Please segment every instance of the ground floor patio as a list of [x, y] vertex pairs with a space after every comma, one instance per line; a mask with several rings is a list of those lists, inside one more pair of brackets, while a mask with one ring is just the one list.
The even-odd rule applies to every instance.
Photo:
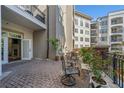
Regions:
[[[11, 71], [11, 72], [7, 77], [3, 78], [0, 82], [0, 87], [3, 88], [7, 87], [10, 88], [31, 88], [29, 87], [38, 88], [65, 88], [68, 86], [64, 86], [61, 82], [61, 76], [63, 75], [62, 66], [61, 62], [59, 61], [42, 60], [32, 60], [30, 61], [26, 61], [14, 63], [8, 64], [3, 65], [3, 72]], [[76, 80], [76, 85], [72, 87], [79, 88], [87, 88], [89, 85], [89, 75], [87, 71], [83, 71], [82, 75], [79, 77], [80, 76], [75, 76]]]

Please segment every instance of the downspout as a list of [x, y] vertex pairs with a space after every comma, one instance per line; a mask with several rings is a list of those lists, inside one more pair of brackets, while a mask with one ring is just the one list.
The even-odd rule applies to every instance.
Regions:
[[73, 4], [73, 50], [74, 48], [74, 33], [75, 31], [74, 32], [75, 28], [74, 18], [75, 16], [75, 6]]
[[47, 4], [47, 58], [49, 58], [49, 6]]

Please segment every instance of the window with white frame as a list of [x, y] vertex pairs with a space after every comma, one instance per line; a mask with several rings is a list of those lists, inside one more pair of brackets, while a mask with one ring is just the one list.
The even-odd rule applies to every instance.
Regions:
[[75, 48], [78, 48], [78, 44], [75, 44]]
[[78, 41], [78, 37], [75, 37], [75, 41]]
[[83, 41], [83, 37], [80, 37], [80, 41]]
[[79, 19], [75, 18], [75, 25], [78, 25], [78, 20]]
[[83, 26], [83, 20], [81, 18], [80, 22], [80, 26]]
[[85, 34], [88, 35], [89, 35], [89, 31], [87, 30], [85, 30]]
[[85, 27], [89, 28], [89, 23], [87, 22], [85, 22]]
[[107, 36], [103, 36], [105, 37], [101, 37], [101, 41], [107, 41]]
[[80, 34], [83, 34], [83, 29], [80, 29]]
[[80, 47], [81, 49], [83, 46], [83, 44], [81, 44]]
[[89, 47], [89, 45], [85, 45], [85, 47]]
[[89, 38], [85, 38], [85, 42], [89, 42]]
[[75, 29], [75, 33], [78, 33], [78, 29], [76, 27]]

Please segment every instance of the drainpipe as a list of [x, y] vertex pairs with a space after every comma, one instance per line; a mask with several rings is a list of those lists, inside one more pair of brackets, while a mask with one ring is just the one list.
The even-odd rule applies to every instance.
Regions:
[[[2, 32], [1, 28], [2, 30], [1, 25], [1, 4], [0, 7], [0, 47], [1, 45], [1, 30]], [[1, 56], [1, 52], [0, 54], [0, 76], [2, 76], [2, 63]], [[0, 48], [0, 53], [1, 51], [1, 46]]]
[[[75, 14], [75, 5], [73, 5], [73, 36], [74, 38], [75, 26], [75, 20], [74, 22]], [[74, 48], [74, 42], [75, 42], [73, 38], [73, 50]]]
[[47, 4], [47, 58], [49, 58], [49, 40], [48, 42], [49, 38], [49, 6]]

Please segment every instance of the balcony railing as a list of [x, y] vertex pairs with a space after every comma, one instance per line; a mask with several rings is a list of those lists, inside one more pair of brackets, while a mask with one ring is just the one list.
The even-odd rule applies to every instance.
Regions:
[[117, 51], [122, 51], [122, 50], [121, 46], [120, 48], [118, 47], [114, 47], [116, 48], [111, 48], [111, 50], [116, 52]]
[[122, 42], [124, 40], [121, 38], [111, 38], [111, 42]]
[[95, 32], [91, 32], [91, 36], [97, 36], [97, 33]]
[[115, 26], [111, 28], [111, 33], [122, 33], [123, 31], [123, 27], [121, 26]]
[[17, 7], [24, 11], [28, 14], [35, 17], [35, 18], [44, 23], [45, 23], [45, 14], [35, 5], [18, 5]]
[[111, 42], [122, 42], [122, 39], [112, 39]]
[[122, 30], [113, 30], [112, 33], [122, 33], [124, 31]]
[[123, 17], [119, 17], [111, 19], [111, 25], [119, 24], [123, 23]]
[[119, 87], [124, 88], [124, 55], [109, 53], [102, 53], [102, 58], [103, 60], [102, 65], [104, 73], [106, 73], [113, 81], [113, 83], [118, 85]]

